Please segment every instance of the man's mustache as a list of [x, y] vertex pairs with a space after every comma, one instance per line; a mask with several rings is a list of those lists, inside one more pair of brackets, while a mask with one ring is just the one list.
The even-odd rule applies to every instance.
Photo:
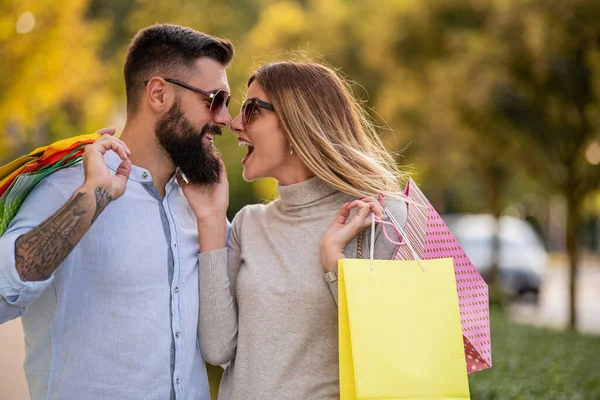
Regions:
[[203, 137], [207, 134], [210, 133], [214, 135], [222, 135], [222, 131], [220, 127], [217, 125], [208, 123], [202, 129], [201, 133], [201, 137]]

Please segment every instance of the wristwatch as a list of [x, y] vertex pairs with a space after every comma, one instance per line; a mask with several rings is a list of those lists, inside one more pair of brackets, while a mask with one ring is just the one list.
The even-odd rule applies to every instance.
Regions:
[[338, 279], [338, 273], [337, 269], [335, 270], [329, 271], [324, 274], [324, 277], [328, 284], [329, 283], [333, 283], [337, 281]]

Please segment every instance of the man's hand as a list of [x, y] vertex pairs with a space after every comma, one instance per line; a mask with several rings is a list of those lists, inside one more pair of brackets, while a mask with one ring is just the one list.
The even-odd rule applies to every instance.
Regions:
[[[109, 201], [115, 200], [124, 194], [131, 169], [131, 162], [129, 158], [131, 153], [124, 142], [119, 139], [113, 137], [114, 129], [112, 129], [112, 133], [105, 133], [93, 143], [85, 146], [85, 151], [83, 157], [83, 163], [85, 174], [85, 179], [82, 191], [94, 193], [96, 197], [100, 196]], [[122, 160], [114, 176], [110, 172], [104, 160], [104, 154], [110, 150], [114, 151]], [[111, 130], [111, 128], [107, 128], [98, 131], [99, 134], [103, 131]]]
[[[103, 135], [92, 144], [86, 146], [83, 158], [85, 181], [83, 186], [75, 192], [65, 205], [44, 222], [27, 233], [19, 237], [15, 243], [15, 267], [22, 281], [41, 281], [49, 278], [78, 243], [110, 201], [118, 198], [124, 193], [131, 168], [130, 153], [125, 144], [121, 141], [111, 136], [113, 131]], [[115, 151], [123, 161], [118, 168], [114, 177], [110, 172], [104, 161], [104, 154], [109, 150]]]

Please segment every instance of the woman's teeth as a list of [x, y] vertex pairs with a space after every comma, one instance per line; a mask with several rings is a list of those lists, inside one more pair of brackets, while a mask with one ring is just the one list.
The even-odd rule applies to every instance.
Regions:
[[240, 146], [249, 147], [253, 147], [253, 144], [247, 141], [239, 139], [238, 141], [238, 145]]
[[247, 147], [247, 153], [243, 160], [242, 161], [243, 166], [253, 152], [254, 148], [253, 144], [245, 140], [241, 139], [238, 138], [238, 142], [239, 146], [243, 147]]

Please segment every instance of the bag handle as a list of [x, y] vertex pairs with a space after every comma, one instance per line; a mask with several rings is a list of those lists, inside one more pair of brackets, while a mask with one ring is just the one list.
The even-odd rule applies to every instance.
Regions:
[[[371, 272], [374, 270], [374, 261], [375, 223], [378, 223], [382, 225], [382, 229], [386, 239], [391, 243], [399, 246], [404, 245], [408, 246], [409, 250], [423, 271], [425, 270], [420, 258], [408, 240], [404, 240], [402, 228], [389, 209], [385, 208], [383, 212], [387, 215], [391, 222], [384, 221], [373, 214], [371, 214], [371, 224], [370, 247]], [[357, 241], [357, 258], [362, 258], [362, 250], [363, 230], [358, 234]], [[385, 227], [391, 225], [400, 240], [400, 242], [395, 241], [390, 238]]]

